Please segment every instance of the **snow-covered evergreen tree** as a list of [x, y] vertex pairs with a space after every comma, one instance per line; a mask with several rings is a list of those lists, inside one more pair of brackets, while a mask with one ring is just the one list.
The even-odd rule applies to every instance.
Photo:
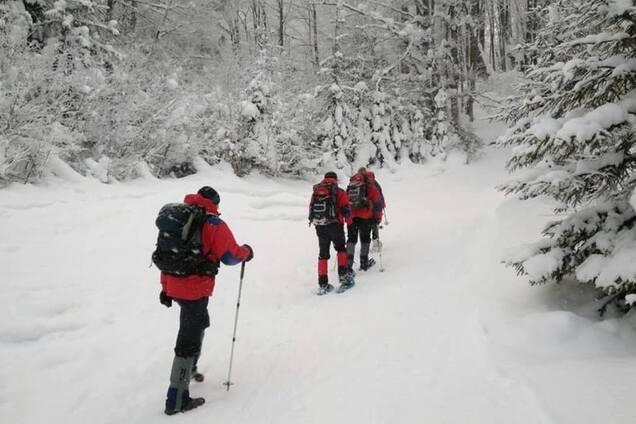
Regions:
[[450, 143], [449, 136], [449, 121], [447, 113], [448, 94], [443, 88], [439, 90], [434, 99], [435, 103], [435, 115], [432, 133], [431, 148], [431, 155], [445, 159], [447, 154], [447, 149]]
[[351, 164], [354, 158], [354, 124], [356, 120], [355, 111], [350, 107], [351, 100], [350, 96], [344, 91], [340, 85], [334, 82], [329, 87], [322, 90], [324, 94], [320, 94], [325, 104], [326, 116], [321, 124], [319, 135], [322, 141], [322, 147], [323, 155], [321, 161], [322, 168], [327, 169], [336, 169], [341, 170], [346, 174], [351, 174]]
[[416, 105], [407, 105], [402, 112], [403, 124], [407, 134], [402, 146], [401, 152], [399, 156], [402, 158], [407, 158], [414, 163], [423, 163], [430, 155], [430, 150], [431, 142], [427, 138], [427, 132], [429, 125], [429, 120], [425, 114], [428, 111]]
[[527, 169], [515, 179], [502, 187], [505, 192], [518, 194], [522, 198], [549, 196], [559, 202], [558, 211], [568, 215], [550, 224], [543, 231], [545, 239], [510, 255], [507, 262], [534, 283], [558, 281], [573, 275], [579, 281], [593, 284], [624, 306], [633, 302], [636, 292], [636, 213], [633, 193], [636, 180], [636, 10], [633, 0], [560, 0], [552, 3], [546, 11], [552, 20], [529, 48], [539, 54], [537, 65], [528, 70], [521, 95], [509, 104], [505, 116], [511, 128], [501, 141], [502, 145], [514, 148], [507, 167], [512, 171]]
[[272, 96], [272, 60], [265, 51], [261, 51], [259, 60], [256, 65], [255, 75], [243, 92], [243, 99], [240, 103], [240, 115], [236, 132], [236, 137], [226, 157], [232, 165], [236, 174], [240, 176], [247, 175], [255, 168], [268, 172], [275, 173], [276, 161], [275, 141], [271, 132], [271, 118], [273, 101]]
[[370, 163], [378, 161], [380, 165], [386, 165], [391, 169], [395, 169], [397, 148], [393, 136], [393, 119], [394, 117], [392, 109], [393, 105], [385, 93], [376, 90], [373, 94], [373, 105], [371, 109], [372, 117], [372, 139], [375, 144], [377, 153], [375, 158]]
[[372, 111], [374, 103], [373, 100], [373, 93], [364, 81], [360, 81], [354, 87], [355, 98], [352, 106], [356, 109], [356, 117], [354, 125], [353, 143], [355, 151], [355, 158], [352, 167], [353, 170], [375, 163], [377, 155], [377, 148], [373, 141], [373, 118]]

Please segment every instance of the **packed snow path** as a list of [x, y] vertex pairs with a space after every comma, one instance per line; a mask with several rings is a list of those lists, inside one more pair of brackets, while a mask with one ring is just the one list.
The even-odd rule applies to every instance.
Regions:
[[[3, 309], [0, 330], [0, 422], [81, 424], [181, 422], [198, 423], [526, 423], [633, 422], [636, 410], [630, 396], [636, 386], [636, 345], [629, 321], [596, 322], [546, 303], [548, 288], [529, 289], [498, 263], [503, 248], [533, 239], [549, 208], [539, 204], [506, 200], [492, 188], [504, 178], [501, 156], [493, 154], [472, 165], [424, 166], [377, 174], [387, 195], [389, 224], [382, 232], [385, 272], [359, 272], [355, 288], [346, 293], [315, 297], [317, 244], [314, 229], [307, 227], [306, 215], [311, 183], [251, 177], [241, 180], [217, 168], [178, 181], [144, 181], [106, 186], [88, 181], [40, 187], [14, 186], [0, 193], [0, 303]], [[239, 242], [253, 245], [256, 259], [247, 264], [231, 392], [221, 386], [226, 377], [240, 267], [222, 267], [210, 306], [212, 326], [207, 332], [200, 368], [207, 375], [204, 384], [192, 383], [191, 392], [208, 400], [202, 408], [179, 417], [164, 417], [162, 410], [178, 323], [178, 307], [167, 309], [158, 303], [158, 270], [148, 267], [155, 238], [154, 218], [162, 204], [180, 199], [203, 185], [213, 185], [221, 194], [221, 210]]]

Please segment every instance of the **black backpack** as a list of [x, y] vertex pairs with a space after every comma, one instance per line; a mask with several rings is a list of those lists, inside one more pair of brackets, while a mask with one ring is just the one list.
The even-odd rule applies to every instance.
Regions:
[[351, 177], [349, 184], [347, 188], [347, 194], [352, 208], [357, 209], [367, 209], [369, 205], [368, 192], [368, 178], [364, 175], [360, 174], [356, 174]]
[[314, 225], [325, 225], [339, 221], [337, 220], [337, 186], [332, 183], [320, 183], [313, 186], [313, 194], [310, 206], [309, 219]]
[[162, 207], [156, 219], [155, 223], [159, 231], [155, 250], [152, 255], [152, 262], [164, 273], [177, 276], [197, 275], [214, 276], [218, 271], [218, 264], [206, 257], [211, 252], [204, 252], [201, 239], [202, 228], [207, 218], [206, 209], [200, 206], [181, 203], [170, 203]]

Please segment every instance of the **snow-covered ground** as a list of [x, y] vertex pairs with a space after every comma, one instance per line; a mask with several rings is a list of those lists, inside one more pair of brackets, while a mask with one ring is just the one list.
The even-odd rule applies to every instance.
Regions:
[[[452, 160], [447, 165], [407, 166], [394, 174], [378, 172], [387, 197], [389, 225], [383, 230], [385, 274], [376, 269], [359, 274], [356, 287], [347, 293], [315, 297], [317, 244], [313, 229], [306, 226], [306, 208], [311, 186], [310, 182], [234, 177], [226, 170], [214, 168], [184, 179], [167, 181], [148, 179], [122, 184], [105, 185], [88, 180], [30, 186], [14, 185], [0, 194], [0, 423], [128, 424], [175, 421], [194, 423], [506, 423], [632, 423], [636, 414], [632, 393], [636, 387], [636, 343], [634, 318], [599, 321], [594, 313], [555, 286], [530, 288], [499, 263], [505, 249], [535, 239], [542, 223], [549, 219], [550, 206], [538, 201], [522, 202], [505, 198], [492, 187], [505, 179], [502, 152], [490, 152], [470, 167]], [[158, 303], [158, 270], [149, 266], [156, 235], [153, 220], [162, 204], [178, 200], [203, 185], [211, 185], [221, 193], [221, 210], [239, 242], [252, 244], [256, 254], [246, 271], [231, 392], [221, 386], [226, 377], [240, 267], [222, 267], [210, 306], [212, 325], [206, 336], [200, 367], [208, 379], [191, 387], [192, 394], [206, 397], [206, 406], [178, 417], [164, 417], [162, 410], [178, 323], [178, 307], [167, 309]]]

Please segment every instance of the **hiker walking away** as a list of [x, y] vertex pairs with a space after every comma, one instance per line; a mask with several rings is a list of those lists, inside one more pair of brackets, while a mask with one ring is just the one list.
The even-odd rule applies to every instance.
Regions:
[[356, 246], [358, 238], [360, 239], [360, 269], [366, 271], [376, 262], [369, 255], [372, 229], [381, 222], [383, 207], [383, 198], [374, 181], [374, 175], [369, 173], [365, 168], [361, 168], [350, 179], [347, 191], [351, 206], [352, 222], [347, 228], [348, 237], [347, 240], [347, 264], [352, 273]]
[[[190, 265], [198, 260], [202, 262], [194, 269], [190, 268], [185, 271], [178, 269], [170, 273], [163, 271], [160, 280], [162, 287], [160, 295], [160, 302], [167, 307], [171, 307], [173, 300], [180, 306], [180, 325], [174, 350], [175, 354], [170, 377], [170, 382], [165, 403], [165, 414], [170, 415], [191, 410], [206, 402], [203, 397], [191, 398], [189, 392], [190, 379], [195, 376], [198, 382], [203, 380], [203, 375], [197, 372], [197, 362], [200, 356], [204, 331], [210, 324], [207, 306], [215, 284], [215, 275], [218, 269], [219, 261], [229, 266], [253, 259], [253, 249], [247, 244], [239, 246], [227, 224], [219, 218], [218, 205], [221, 197], [213, 188], [206, 186], [200, 189], [197, 194], [186, 194], [184, 201], [185, 205], [198, 206], [197, 210], [203, 214], [203, 222], [198, 224], [200, 229], [200, 249], [194, 250], [199, 254], [198, 258], [180, 258], [175, 267]], [[160, 227], [160, 234], [158, 244], [159, 249], [161, 241], [161, 212], [156, 224]], [[175, 222], [174, 217], [169, 217], [168, 222]]]
[[346, 192], [338, 186], [336, 172], [327, 172], [322, 181], [314, 186], [310, 202], [309, 215], [309, 223], [315, 226], [319, 244], [318, 273], [319, 294], [329, 293], [334, 288], [328, 281], [328, 262], [330, 258], [330, 248], [332, 243], [337, 253], [338, 271], [340, 287], [338, 291], [344, 291], [354, 285], [353, 276], [347, 267], [347, 257], [345, 241], [344, 224], [351, 224], [351, 216], [348, 198]]
[[[372, 228], [372, 235], [373, 247], [374, 251], [379, 251], [381, 243], [379, 239], [379, 229], [381, 225], [381, 219], [376, 221]], [[382, 207], [382, 212], [386, 207], [386, 202], [384, 197], [382, 188], [375, 176], [374, 172], [366, 170], [369, 177], [371, 183], [372, 182], [378, 190], [380, 194]]]

